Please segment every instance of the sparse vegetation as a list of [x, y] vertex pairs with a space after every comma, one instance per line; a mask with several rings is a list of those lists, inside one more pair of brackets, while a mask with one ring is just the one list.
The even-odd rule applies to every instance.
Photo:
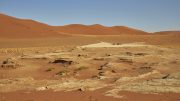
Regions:
[[[180, 92], [176, 87], [179, 87], [179, 83], [180, 73], [172, 74], [174, 70], [169, 70], [172, 68], [178, 72], [179, 58], [178, 52], [174, 59], [175, 53], [170, 53], [161, 55], [157, 54], [156, 49], [151, 49], [153, 53], [147, 51], [145, 47], [137, 48], [138, 47], [128, 48], [124, 47], [120, 48], [94, 48], [82, 51], [83, 50], [76, 50], [72, 52], [68, 52], [69, 47], [63, 47], [63, 51], [61, 48], [57, 49], [51, 48], [43, 49], [41, 48], [24, 50], [24, 54], [18, 54], [15, 58], [13, 53], [12, 59], [8, 59], [8, 55], [6, 58], [2, 57], [0, 65], [3, 65], [2, 70], [7, 66], [12, 67], [16, 67], [16, 63], [20, 61], [22, 65], [22, 69], [11, 70], [16, 73], [10, 74], [16, 77], [19, 77], [15, 75], [21, 70], [24, 70], [30, 78], [27, 80], [16, 79], [9, 82], [10, 79], [4, 80], [0, 80], [2, 82], [2, 89], [0, 86], [0, 91], [6, 87], [12, 87], [11, 89], [16, 90], [17, 84], [22, 85], [17, 89], [24, 90], [24, 88], [36, 89], [38, 83], [38, 90], [46, 90], [50, 89], [54, 90], [61, 89], [68, 91], [72, 89], [80, 91], [87, 91], [96, 87], [100, 87], [103, 85], [112, 85], [111, 91], [115, 90], [122, 91], [126, 90], [131, 92], [133, 90], [136, 92], [155, 92], [153, 91], [162, 92], [167, 92], [168, 90], [174, 92]], [[33, 80], [33, 77], [38, 77], [38, 76], [42, 78], [42, 81], [37, 80]], [[42, 70], [47, 74], [39, 73], [38, 74], [38, 70]], [[28, 70], [32, 70], [37, 72], [30, 74]], [[164, 85], [171, 89], [163, 88]], [[172, 84], [167, 86], [166, 83]], [[39, 51], [39, 54], [34, 52]], [[43, 57], [48, 57], [44, 60]], [[62, 67], [67, 65], [67, 68]], [[94, 82], [99, 82], [95, 85]], [[89, 90], [89, 85], [92, 86]], [[7, 73], [9, 71], [3, 70]], [[158, 90], [161, 89], [167, 89], [165, 90]], [[21, 59], [25, 57], [27, 59]], [[10, 83], [14, 81], [16, 83]], [[102, 84], [98, 83], [102, 81]], [[65, 81], [63, 84], [63, 80]], [[158, 81], [155, 80], [158, 79]], [[46, 82], [43, 81], [46, 80]]]
[[2, 62], [2, 63], [1, 67], [6, 69], [10, 69], [8, 68], [14, 69], [18, 67], [19, 66], [20, 66], [15, 59], [9, 58], [5, 60]]
[[89, 68], [85, 66], [81, 66], [78, 68], [74, 70], [76, 71], [80, 71], [88, 69]]
[[73, 62], [74, 61], [63, 59], [56, 59], [52, 62], [50, 63], [61, 64], [66, 67], [67, 66], [71, 65]]
[[133, 63], [133, 60], [132, 59], [124, 58], [119, 58], [119, 62], [124, 62], [129, 63]]
[[44, 71], [48, 72], [53, 71], [55, 68], [49, 68]]
[[61, 70], [63, 71], [59, 71], [59, 72], [55, 74], [61, 76], [65, 76], [69, 74], [69, 71], [67, 70]]

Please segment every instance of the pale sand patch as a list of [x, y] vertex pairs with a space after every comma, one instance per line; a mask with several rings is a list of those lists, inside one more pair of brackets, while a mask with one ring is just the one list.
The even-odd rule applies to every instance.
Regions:
[[101, 48], [105, 47], [103, 48], [108, 47], [113, 47], [115, 48], [118, 47], [116, 48], [121, 47], [139, 47], [150, 46], [152, 45], [146, 45], [146, 44], [142, 42], [134, 43], [120, 44], [116, 45], [118, 44], [114, 44], [106, 42], [99, 42], [101, 43], [91, 44], [77, 47], [80, 48]]
[[60, 80], [36, 80], [30, 77], [26, 77], [28, 78], [20, 78], [4, 79], [0, 79], [0, 92], [7, 92], [23, 90], [35, 90], [39, 91], [44, 90], [64, 91], [69, 91], [82, 89], [86, 90], [91, 91], [102, 88], [107, 86], [108, 85], [98, 80], [89, 79], [81, 80], [80, 80], [73, 78], [64, 79]]

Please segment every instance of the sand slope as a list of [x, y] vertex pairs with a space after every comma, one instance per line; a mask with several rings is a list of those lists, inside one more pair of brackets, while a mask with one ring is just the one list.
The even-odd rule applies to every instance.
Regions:
[[153, 34], [158, 35], [180, 35], [180, 31], [163, 31], [159, 32], [156, 32]]
[[0, 37], [3, 38], [1, 37], [10, 38], [28, 38], [39, 37], [43, 37], [58, 36], [61, 34], [53, 30], [51, 26], [38, 22], [32, 20], [26, 19], [20, 19], [12, 17], [2, 14], [0, 14]]
[[[123, 26], [115, 26], [109, 27], [97, 24], [92, 25], [88, 25], [74, 24], [62, 26], [52, 26], [42, 23], [33, 20], [27, 19], [21, 19], [9, 16], [4, 14], [0, 14], [0, 38], [20, 38], [18, 39], [25, 38], [32, 38], [57, 37], [76, 35], [131, 35], [129, 36], [134, 35], [133, 37], [136, 35], [149, 35], [153, 33], [150, 33], [135, 29]], [[180, 31], [163, 31], [161, 32], [156, 32], [152, 35], [174, 35], [179, 37], [179, 35]]]
[[60, 32], [68, 33], [71, 34], [75, 34], [90, 35], [121, 35], [123, 34], [128, 35], [126, 34], [130, 35], [128, 34], [133, 35], [144, 35], [149, 33], [139, 30], [130, 28], [123, 26], [117, 26], [107, 27], [102, 25], [96, 24], [92, 25], [88, 25], [74, 24], [70, 24], [72, 25], [60, 26], [56, 26], [55, 29], [56, 30]]
[[27, 19], [21, 19], [9, 16], [4, 14], [0, 14], [0, 37], [3, 38], [33, 38], [48, 37], [52, 37], [63, 36], [71, 34], [76, 35], [76, 34], [91, 35], [111, 35], [130, 34], [146, 34], [148, 33], [139, 30], [133, 29], [127, 27], [121, 26], [107, 27], [100, 25], [96, 24], [96, 25], [85, 26], [85, 25], [74, 24], [65, 26], [52, 26], [42, 23], [33, 20]]

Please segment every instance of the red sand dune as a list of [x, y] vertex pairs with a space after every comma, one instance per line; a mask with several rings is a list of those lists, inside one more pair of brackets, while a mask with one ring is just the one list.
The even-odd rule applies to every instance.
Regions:
[[153, 34], [158, 35], [180, 35], [180, 31], [163, 31], [159, 32], [156, 32]]
[[38, 22], [32, 20], [26, 19], [20, 19], [9, 16], [2, 14], [0, 14], [0, 37], [11, 38], [11, 37], [14, 38], [24, 38], [28, 37], [26, 38], [35, 37], [52, 36], [56, 36], [60, 34], [60, 33], [57, 32], [53, 30], [51, 26]]
[[[150, 34], [150, 33], [135, 29], [123, 26], [117, 26], [107, 27], [102, 25], [96, 24], [92, 25], [88, 25], [74, 24], [62, 26], [52, 26], [42, 23], [33, 20], [27, 19], [21, 19], [17, 18], [2, 14], [0, 14], [0, 38], [36, 38], [49, 37], [53, 37], [69, 35], [146, 35]], [[178, 33], [179, 36], [180, 31], [166, 31], [164, 32], [157, 32], [154, 34], [161, 35], [166, 35], [173, 34], [173, 35]]]
[[87, 25], [74, 24], [63, 26], [52, 26], [42, 23], [33, 20], [27, 19], [21, 19], [9, 16], [4, 14], [0, 14], [0, 37], [2, 38], [6, 37], [4, 38], [33, 38], [46, 37], [61, 36], [65, 34], [72, 34], [93, 35], [111, 35], [130, 34], [146, 34], [148, 33], [139, 30], [128, 28], [129, 27], [120, 26], [106, 27], [98, 24], [92, 25], [87, 26]]
[[107, 27], [102, 25], [96, 24], [92, 25], [88, 25], [74, 24], [70, 24], [72, 25], [60, 26], [56, 26], [55, 29], [56, 30], [60, 32], [62, 32], [72, 34], [90, 35], [123, 35], [121, 34], [130, 35], [128, 34], [133, 35], [143, 35], [148, 33], [140, 30], [138, 30], [134, 29], [123, 26], [117, 26]]

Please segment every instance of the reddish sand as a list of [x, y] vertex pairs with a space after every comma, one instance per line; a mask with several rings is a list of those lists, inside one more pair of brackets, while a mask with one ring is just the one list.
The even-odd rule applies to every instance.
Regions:
[[16, 101], [119, 101], [119, 99], [105, 96], [102, 94], [104, 90], [99, 90], [95, 91], [92, 91], [94, 92], [88, 91], [84, 92], [78, 91], [65, 92], [61, 91], [62, 92], [45, 91], [40, 91], [38, 92], [34, 91], [30, 92], [24, 91], [19, 91], [7, 93], [0, 93], [1, 97], [1, 101], [13, 101], [11, 100]]
[[[0, 14], [0, 38], [33, 38], [52, 37], [59, 37], [73, 35], [147, 35], [152, 34], [147, 32], [131, 28], [124, 26], [115, 26], [109, 27], [97, 24], [92, 25], [88, 25], [74, 24], [62, 26], [51, 26], [43, 23], [28, 19], [21, 19], [9, 16], [4, 14]], [[172, 34], [179, 35], [180, 31], [166, 31], [162, 32], [156, 32], [153, 34], [162, 35]]]
[[53, 30], [51, 26], [35, 21], [27, 19], [20, 19], [12, 17], [2, 14], [0, 14], [0, 37], [3, 38], [3, 37], [8, 38], [32, 38], [37, 37], [35, 38], [42, 37], [58, 36], [61, 34]]
[[103, 95], [104, 91], [104, 89], [100, 89], [102, 90], [97, 90], [92, 92], [90, 91], [83, 92], [79, 91], [63, 92], [44, 91], [34, 92], [36, 91], [30, 91], [32, 92], [26, 91], [19, 91], [7, 93], [0, 93], [1, 99], [1, 101], [179, 101], [180, 99], [180, 94], [171, 93], [161, 94], [144, 94], [129, 92], [120, 92], [119, 94], [123, 96], [123, 98], [116, 98], [105, 96]]
[[63, 26], [52, 26], [42, 23], [33, 20], [27, 19], [21, 19], [9, 16], [2, 14], [0, 14], [0, 23], [1, 21], [0, 28], [0, 34], [1, 38], [5, 37], [6, 38], [30, 38], [49, 37], [54, 37], [61, 36], [65, 34], [67, 35], [71, 34], [76, 35], [76, 34], [89, 35], [114, 35], [129, 34], [136, 35], [147, 34], [146, 32], [130, 28], [123, 26], [119, 26], [107, 27], [100, 25], [97, 24], [88, 26], [85, 25], [75, 24]]
[[59, 32], [67, 33], [72, 34], [88, 35], [123, 35], [121, 34], [130, 35], [128, 34], [133, 35], [145, 35], [149, 33], [143, 31], [130, 28], [123, 26], [118, 26], [108, 27], [97, 24], [92, 25], [88, 25], [74, 24], [70, 24], [72, 25], [60, 26], [55, 27], [55, 31], [56, 30]]
[[180, 31], [163, 31], [159, 32], [156, 32], [153, 34], [158, 35], [180, 35]]

